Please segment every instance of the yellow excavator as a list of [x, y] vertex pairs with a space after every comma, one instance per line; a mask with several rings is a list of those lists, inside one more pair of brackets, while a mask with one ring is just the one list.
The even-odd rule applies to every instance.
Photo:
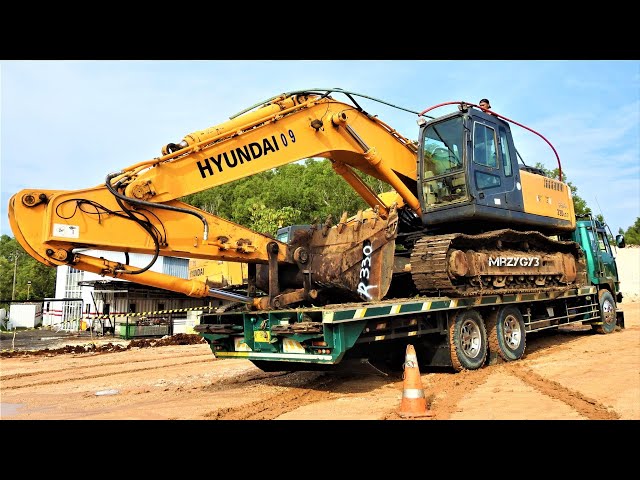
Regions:
[[[417, 113], [418, 140], [413, 142], [358, 104], [358, 93], [337, 89], [312, 89], [281, 94], [262, 102], [215, 126], [186, 135], [181, 141], [164, 145], [162, 155], [109, 174], [102, 185], [75, 191], [24, 189], [11, 197], [8, 216], [15, 237], [29, 254], [50, 267], [67, 264], [75, 268], [198, 297], [215, 297], [241, 303], [254, 310], [271, 310], [293, 305], [370, 301], [428, 293], [458, 296], [562, 290], [586, 284], [585, 261], [577, 243], [558, 239], [576, 228], [570, 188], [562, 181], [562, 169], [558, 158], [559, 180], [523, 163], [514, 145], [510, 125], [519, 123], [466, 101], [446, 102]], [[301, 228], [284, 241], [259, 233], [179, 201], [182, 197], [306, 158], [328, 158], [334, 169], [367, 203], [370, 208], [344, 216], [335, 224], [327, 222]], [[247, 288], [241, 292], [213, 287], [197, 275], [185, 280], [149, 270], [158, 255], [247, 264]], [[141, 268], [80, 253], [81, 248], [153, 255], [150, 265]], [[388, 183], [390, 191], [378, 196], [361, 177], [363, 173]], [[448, 105], [454, 111], [435, 118], [426, 113]], [[343, 94], [344, 102], [333, 98]]]

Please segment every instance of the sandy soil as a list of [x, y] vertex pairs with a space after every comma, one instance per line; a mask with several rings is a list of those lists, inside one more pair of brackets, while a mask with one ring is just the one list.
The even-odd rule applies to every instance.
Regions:
[[427, 402], [427, 412], [432, 416], [403, 419], [398, 415], [405, 383], [399, 376], [329, 374], [320, 372], [264, 373], [243, 359], [216, 359], [206, 344], [177, 345], [148, 348], [132, 348], [105, 353], [96, 352], [0, 357], [1, 419], [108, 419], [279, 420], [499, 420], [640, 420], [640, 303], [621, 304], [627, 328], [605, 335], [593, 334], [590, 328], [568, 328], [552, 333], [529, 335], [524, 358], [516, 362], [489, 365], [479, 370], [461, 372], [419, 371]]
[[[50, 353], [0, 357], [0, 420], [77, 419], [114, 420], [398, 420], [402, 422], [423, 420], [640, 420], [640, 249], [618, 249], [618, 261], [625, 298], [619, 306], [625, 313], [625, 328], [606, 335], [595, 334], [588, 326], [567, 327], [555, 332], [546, 331], [528, 335], [525, 355], [520, 361], [488, 365], [476, 371], [453, 372], [419, 370], [419, 377], [427, 401], [426, 416], [403, 418], [399, 415], [405, 384], [401, 376], [329, 374], [321, 372], [265, 373], [243, 359], [216, 359], [206, 343], [154, 346], [106, 337], [92, 338], [51, 333], [39, 339], [49, 349], [65, 347], [67, 353]], [[7, 349], [9, 340], [2, 334], [2, 349]]]

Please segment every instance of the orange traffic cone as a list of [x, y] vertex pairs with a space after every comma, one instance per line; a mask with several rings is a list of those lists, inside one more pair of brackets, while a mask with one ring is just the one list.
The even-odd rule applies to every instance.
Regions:
[[426, 400], [418, 366], [415, 350], [412, 345], [407, 345], [404, 367], [403, 380], [403, 395], [399, 412], [400, 417], [428, 417], [434, 414], [427, 409]]

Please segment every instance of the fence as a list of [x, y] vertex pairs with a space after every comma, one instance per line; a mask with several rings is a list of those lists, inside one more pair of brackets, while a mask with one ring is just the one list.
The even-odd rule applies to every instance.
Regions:
[[211, 312], [218, 308], [204, 306], [160, 311], [107, 315], [85, 315], [81, 318], [62, 320], [58, 318], [45, 319], [45, 325], [58, 331], [82, 331], [91, 329], [98, 334], [107, 335], [118, 335], [126, 339], [137, 337], [144, 337], [172, 335], [176, 333], [195, 333], [192, 328], [199, 322], [198, 317], [204, 311]]

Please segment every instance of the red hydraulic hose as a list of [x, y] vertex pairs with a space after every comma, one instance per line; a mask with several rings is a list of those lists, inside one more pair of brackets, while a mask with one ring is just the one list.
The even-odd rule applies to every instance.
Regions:
[[[562, 181], [562, 170], [560, 160], [556, 150], [553, 146], [544, 136], [532, 129], [520, 123], [503, 116], [492, 111], [488, 112], [508, 122], [513, 123], [532, 132], [540, 137], [550, 146], [554, 153], [557, 159], [558, 164], [559, 176], [559, 180]], [[476, 107], [484, 111], [488, 111], [477, 105], [469, 102], [459, 101], [452, 101], [438, 104], [434, 106], [428, 108], [417, 115], [422, 116], [426, 113], [436, 108], [446, 105], [455, 104], [459, 104], [463, 106], [471, 106]]]

